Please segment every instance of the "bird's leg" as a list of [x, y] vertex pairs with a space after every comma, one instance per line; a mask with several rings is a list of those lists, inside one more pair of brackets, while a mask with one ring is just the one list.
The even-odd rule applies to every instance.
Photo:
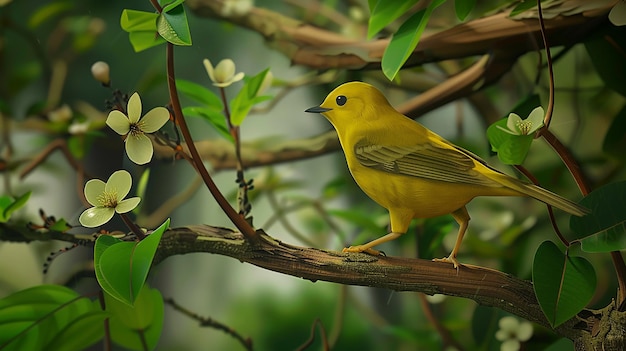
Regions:
[[342, 252], [365, 252], [369, 254], [376, 255], [381, 255], [380, 251], [371, 248], [373, 247], [386, 242], [394, 240], [401, 236], [404, 233], [391, 232], [379, 238], [362, 245], [352, 246], [343, 249]]
[[456, 258], [457, 255], [460, 248], [463, 237], [467, 229], [470, 218], [466, 208], [462, 207], [452, 213], [453, 218], [456, 220], [459, 225], [459, 229], [456, 241], [453, 249], [451, 253], [448, 257], [439, 259], [435, 259], [432, 261], [443, 262], [448, 262], [453, 264], [455, 269], [461, 265]]

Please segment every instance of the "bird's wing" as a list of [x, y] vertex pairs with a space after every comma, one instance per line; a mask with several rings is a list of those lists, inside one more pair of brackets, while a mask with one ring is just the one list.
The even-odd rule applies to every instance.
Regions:
[[[364, 166], [391, 173], [437, 181], [487, 186], [501, 186], [500, 184], [482, 175], [479, 171], [475, 169], [476, 165], [470, 153], [453, 145], [447, 146], [427, 143], [409, 146], [403, 146], [372, 144], [362, 140], [355, 144], [354, 152], [359, 163]], [[481, 163], [485, 162], [477, 159]]]

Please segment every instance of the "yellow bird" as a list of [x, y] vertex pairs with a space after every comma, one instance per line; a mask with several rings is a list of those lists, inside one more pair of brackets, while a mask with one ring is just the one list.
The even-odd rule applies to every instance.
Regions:
[[420, 124], [396, 111], [381, 92], [371, 85], [361, 82], [348, 82], [334, 89], [319, 106], [309, 108], [304, 112], [321, 113], [330, 121], [336, 130], [352, 176], [363, 191], [371, 198], [389, 211], [391, 232], [366, 244], [344, 248], [342, 252], [365, 252], [377, 255], [381, 253], [371, 247], [396, 239], [407, 231], [412, 219], [434, 217], [450, 213], [460, 225], [455, 245], [449, 257], [435, 260], [452, 263], [456, 269], [459, 264], [456, 258], [470, 219], [465, 205], [476, 196], [529, 196], [573, 215], [582, 216], [590, 212], [585, 208], [540, 187], [519, 180], [493, 169], [477, 156], [449, 142]]

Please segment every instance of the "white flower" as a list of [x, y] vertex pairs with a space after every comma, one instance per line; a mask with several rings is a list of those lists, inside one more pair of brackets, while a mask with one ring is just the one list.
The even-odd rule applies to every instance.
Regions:
[[126, 170], [121, 170], [113, 173], [109, 178], [106, 183], [98, 179], [91, 179], [85, 184], [84, 191], [85, 196], [88, 202], [94, 206], [84, 211], [79, 218], [79, 222], [86, 227], [97, 227], [102, 225], [109, 221], [115, 213], [123, 214], [133, 210], [139, 203], [141, 199], [138, 197], [124, 199], [131, 189], [132, 181], [131, 175]]
[[204, 59], [203, 63], [208, 74], [211, 80], [215, 86], [220, 87], [225, 87], [229, 86], [234, 83], [243, 79], [245, 73], [241, 72], [235, 74], [236, 68], [234, 62], [230, 59], [225, 59], [220, 61], [214, 68], [212, 64], [209, 59]]
[[527, 321], [520, 322], [517, 318], [511, 316], [507, 316], [500, 319], [499, 324], [500, 329], [496, 332], [495, 336], [497, 340], [502, 341], [501, 347], [501, 351], [518, 351], [520, 348], [520, 343], [529, 340], [533, 333], [533, 328], [531, 323]]
[[616, 26], [622, 26], [626, 25], [626, 0], [619, 0], [613, 7], [609, 13], [608, 17], [611, 23]]
[[522, 120], [520, 116], [514, 113], [510, 113], [507, 120], [507, 129], [497, 126], [500, 129], [510, 134], [515, 135], [529, 135], [535, 132], [544, 125], [544, 111], [542, 107], [534, 108], [526, 119]]
[[88, 121], [84, 121], [82, 122], [73, 122], [68, 128], [68, 132], [73, 135], [84, 134], [89, 130], [90, 122]]
[[147, 163], [151, 160], [153, 153], [153, 148], [152, 141], [144, 134], [149, 133], [153, 133], [160, 129], [169, 119], [169, 111], [163, 107], [156, 107], [149, 111], [145, 116], [141, 117], [142, 106], [140, 96], [135, 92], [129, 99], [127, 107], [128, 116], [117, 110], [111, 111], [107, 117], [106, 124], [116, 132], [121, 135], [126, 135], [125, 144], [125, 149], [130, 160], [137, 164], [142, 165]]
[[226, 17], [240, 17], [248, 13], [252, 9], [253, 5], [253, 0], [224, 0], [223, 5], [220, 11], [221, 16]]

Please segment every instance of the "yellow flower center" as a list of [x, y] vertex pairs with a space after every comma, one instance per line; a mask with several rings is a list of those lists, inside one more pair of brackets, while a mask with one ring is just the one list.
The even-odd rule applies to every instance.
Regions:
[[516, 122], [516, 126], [522, 135], [528, 135], [530, 132], [532, 128], [532, 122], [525, 120], [521, 121]]
[[104, 191], [97, 197], [98, 201], [102, 207], [113, 208], [115, 208], [118, 204], [118, 195], [116, 190], [112, 190], [114, 191]]

